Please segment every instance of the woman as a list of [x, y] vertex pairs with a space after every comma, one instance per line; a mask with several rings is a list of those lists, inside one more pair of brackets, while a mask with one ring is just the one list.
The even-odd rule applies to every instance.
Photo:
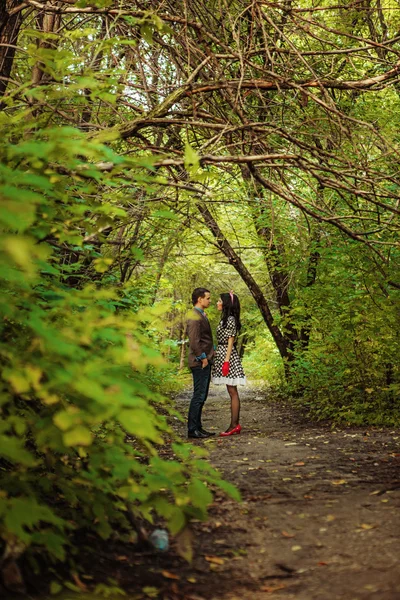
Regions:
[[240, 303], [238, 297], [232, 291], [228, 293], [223, 293], [217, 303], [218, 310], [222, 312], [222, 317], [216, 331], [218, 346], [215, 354], [211, 381], [216, 385], [226, 384], [231, 400], [231, 424], [225, 432], [220, 433], [221, 437], [240, 434], [241, 428], [239, 423], [240, 409], [240, 401], [237, 386], [246, 384], [246, 377], [240, 359], [239, 355], [234, 344], [235, 338], [239, 332], [241, 327], [240, 316]]

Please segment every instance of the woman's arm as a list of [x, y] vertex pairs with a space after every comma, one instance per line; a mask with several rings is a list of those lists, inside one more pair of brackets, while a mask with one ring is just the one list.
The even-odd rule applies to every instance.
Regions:
[[232, 350], [234, 343], [234, 337], [229, 337], [228, 340], [227, 350], [226, 353], [225, 362], [229, 362]]

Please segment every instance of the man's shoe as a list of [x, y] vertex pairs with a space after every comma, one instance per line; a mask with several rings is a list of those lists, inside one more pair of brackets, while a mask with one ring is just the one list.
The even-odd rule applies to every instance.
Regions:
[[199, 430], [202, 434], [207, 436], [208, 437], [214, 436], [215, 434], [215, 432], [210, 432], [202, 428], [199, 429]]
[[204, 434], [200, 431], [198, 430], [194, 430], [196, 431], [190, 432], [188, 434], [188, 438], [199, 439], [204, 439], [208, 437], [208, 435]]

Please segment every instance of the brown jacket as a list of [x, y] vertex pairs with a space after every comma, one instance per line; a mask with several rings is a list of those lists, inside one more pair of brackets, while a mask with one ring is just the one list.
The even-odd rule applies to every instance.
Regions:
[[202, 367], [201, 361], [197, 361], [196, 357], [200, 356], [203, 352], [207, 355], [207, 359], [211, 361], [214, 355], [213, 339], [210, 324], [206, 316], [202, 315], [199, 311], [193, 308], [188, 314], [187, 327], [189, 342], [189, 354], [188, 361], [189, 367]]

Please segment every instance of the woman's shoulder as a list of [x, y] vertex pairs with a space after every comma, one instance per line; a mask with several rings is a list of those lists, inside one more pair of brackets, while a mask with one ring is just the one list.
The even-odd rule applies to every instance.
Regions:
[[[236, 321], [234, 316], [233, 315], [229, 315], [231, 316], [228, 316], [226, 322], [226, 326], [229, 325], [236, 325]], [[221, 319], [218, 326], [220, 326], [224, 328], [224, 323], [223, 319]]]

